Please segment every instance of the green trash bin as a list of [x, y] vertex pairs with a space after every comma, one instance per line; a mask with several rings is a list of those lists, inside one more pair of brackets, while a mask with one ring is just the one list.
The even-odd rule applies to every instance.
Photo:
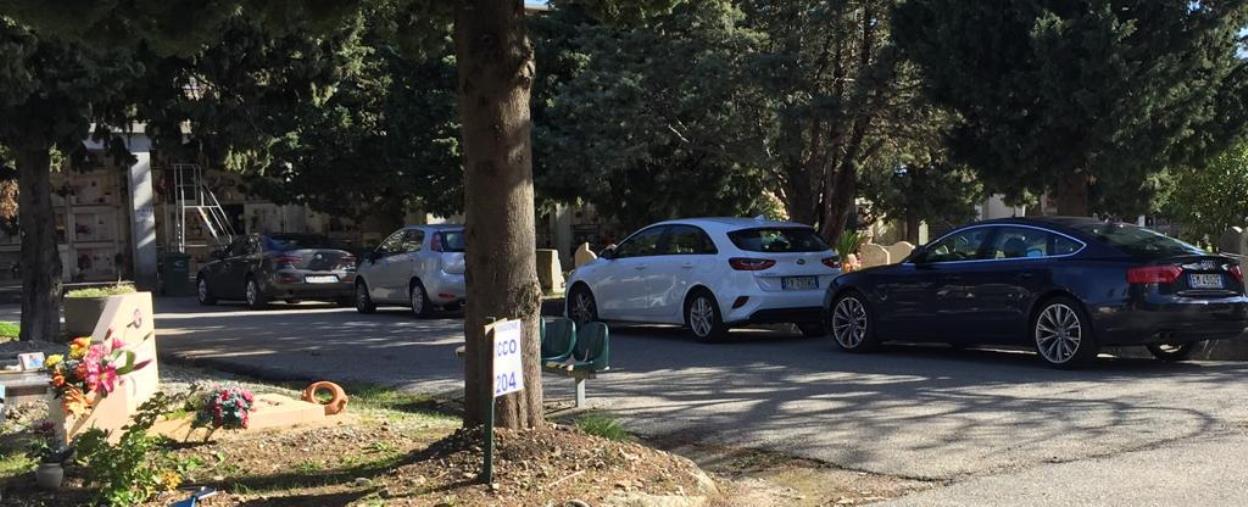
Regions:
[[194, 293], [190, 277], [190, 264], [191, 256], [183, 253], [174, 252], [165, 254], [162, 258], [160, 271], [162, 287], [162, 294], [168, 296], [188, 296]]

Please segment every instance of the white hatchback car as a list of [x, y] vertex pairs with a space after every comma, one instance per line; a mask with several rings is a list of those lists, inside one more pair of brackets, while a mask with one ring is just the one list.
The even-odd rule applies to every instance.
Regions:
[[360, 313], [372, 313], [378, 305], [391, 304], [408, 306], [417, 317], [428, 317], [435, 307], [454, 307], [462, 305], [466, 293], [464, 277], [465, 268], [464, 251], [465, 240], [463, 225], [422, 225], [408, 226], [395, 232], [382, 242], [375, 251], [368, 254], [358, 266], [355, 282], [355, 306]]
[[603, 251], [599, 258], [574, 270], [568, 281], [565, 314], [578, 322], [600, 320], [685, 325], [700, 339], [713, 340], [723, 337], [731, 325], [795, 322], [805, 335], [823, 335], [820, 312], [826, 287], [840, 274], [838, 257], [810, 226], [794, 223], [742, 218], [702, 218], [661, 222], [635, 232], [616, 247]]

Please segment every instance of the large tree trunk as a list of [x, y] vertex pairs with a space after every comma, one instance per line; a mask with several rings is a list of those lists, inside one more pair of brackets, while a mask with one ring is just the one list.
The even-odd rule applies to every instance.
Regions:
[[[912, 212], [907, 212], [905, 215], [905, 229], [904, 240], [914, 245], [921, 245], [919, 240], [921, 225], [921, 218], [916, 214]], [[901, 260], [895, 260], [899, 262]]]
[[1088, 196], [1089, 192], [1089, 178], [1083, 172], [1073, 171], [1061, 177], [1058, 182], [1054, 197], [1056, 201], [1058, 214], [1064, 216], [1074, 216], [1078, 217], [1089, 216]]
[[62, 277], [62, 266], [57, 245], [54, 209], [51, 200], [50, 165], [50, 150], [46, 147], [22, 149], [17, 155], [19, 178], [19, 216], [21, 236], [21, 251], [20, 256], [23, 290], [20, 339], [54, 341], [60, 338], [60, 324]]
[[463, 0], [456, 9], [455, 40], [458, 71], [459, 112], [464, 146], [467, 302], [465, 315], [466, 363], [465, 427], [483, 423], [485, 409], [493, 394], [492, 349], [482, 330], [488, 318], [523, 318], [524, 390], [496, 400], [497, 426], [513, 428], [539, 427], [544, 423], [538, 326], [541, 293], [536, 273], [535, 252], [535, 217], [531, 154], [530, 89], [534, 73], [533, 51], [525, 27], [524, 2], [517, 0]]

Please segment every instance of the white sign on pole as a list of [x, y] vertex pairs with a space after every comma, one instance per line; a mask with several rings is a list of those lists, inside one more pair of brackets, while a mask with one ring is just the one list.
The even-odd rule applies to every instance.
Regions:
[[522, 323], [518, 320], [506, 320], [493, 323], [493, 342], [494, 358], [493, 363], [494, 385], [494, 398], [523, 390], [522, 333]]

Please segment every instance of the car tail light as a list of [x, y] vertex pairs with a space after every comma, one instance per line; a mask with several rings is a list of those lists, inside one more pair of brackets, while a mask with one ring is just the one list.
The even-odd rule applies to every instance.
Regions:
[[352, 270], [356, 268], [357, 264], [357, 258], [353, 256], [348, 255], [340, 257], [336, 269]]
[[278, 268], [287, 267], [292, 267], [302, 261], [302, 258], [297, 256], [280, 256], [275, 258], [274, 259], [274, 263]]
[[821, 260], [824, 265], [831, 268], [840, 268], [841, 266], [839, 260], [839, 258], [835, 257], [828, 257]]
[[443, 252], [443, 247], [442, 234], [434, 234], [431, 241], [431, 250], [437, 252]]
[[1243, 272], [1241, 266], [1237, 264], [1234, 264], [1229, 267], [1228, 271], [1236, 280], [1242, 284], [1244, 281]]
[[765, 270], [775, 265], [775, 261], [768, 259], [746, 258], [729, 258], [729, 264], [734, 270], [743, 271], [758, 271]]
[[1131, 268], [1127, 270], [1127, 279], [1130, 284], [1169, 284], [1175, 282], [1182, 273], [1182, 269], [1178, 266], [1172, 265], [1164, 265], [1160, 266], [1147, 266]]

